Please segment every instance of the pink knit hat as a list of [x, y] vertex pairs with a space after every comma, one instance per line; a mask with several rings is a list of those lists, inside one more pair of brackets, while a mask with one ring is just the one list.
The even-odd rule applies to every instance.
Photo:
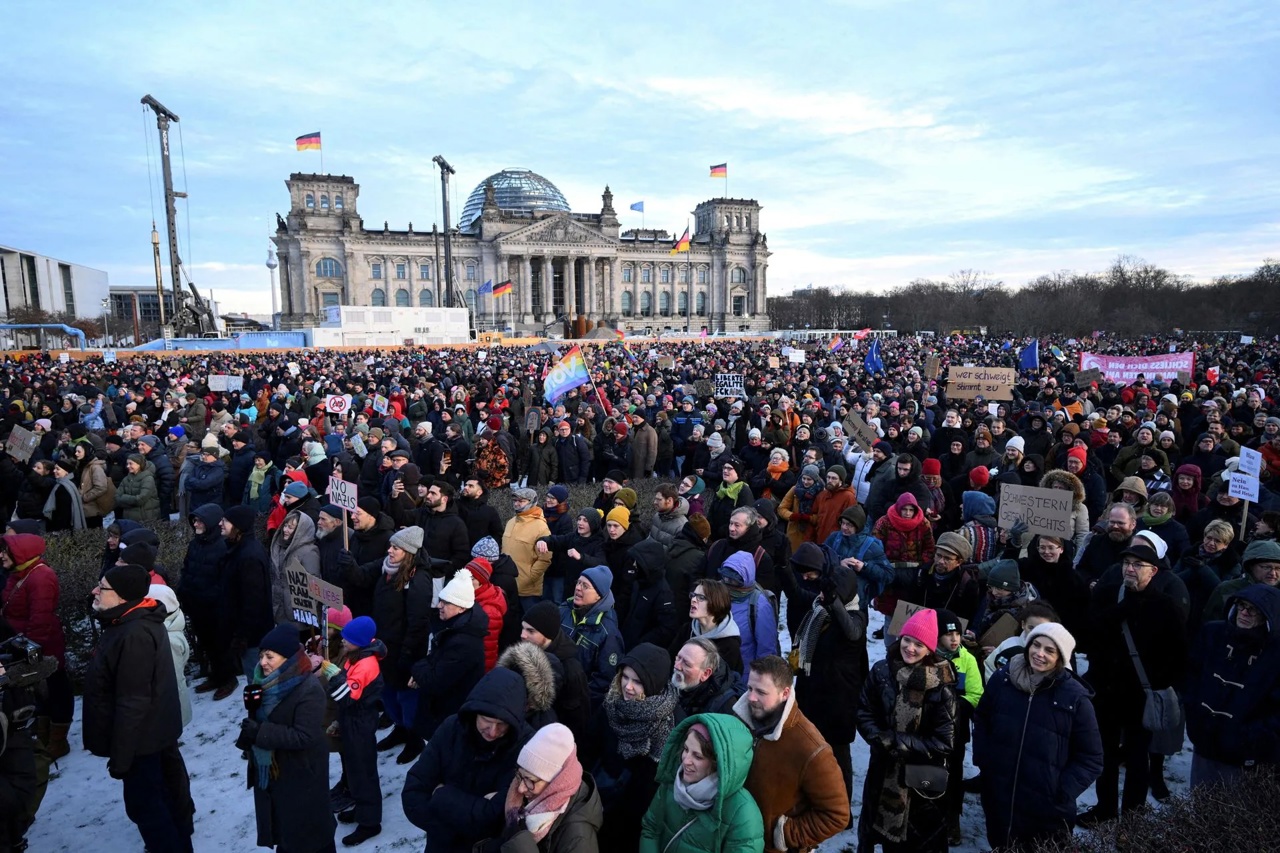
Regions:
[[916, 612], [907, 620], [902, 629], [900, 636], [904, 637], [910, 636], [926, 646], [930, 652], [936, 652], [938, 640], [938, 632], [937, 613], [932, 609], [925, 608]]
[[327, 611], [327, 622], [330, 629], [343, 629], [352, 620], [353, 616], [349, 607], [344, 605], [341, 610], [330, 607]]

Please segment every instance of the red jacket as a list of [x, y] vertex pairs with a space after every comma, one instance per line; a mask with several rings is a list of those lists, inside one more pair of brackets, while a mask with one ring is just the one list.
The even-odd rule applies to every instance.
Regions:
[[508, 607], [503, 590], [491, 583], [486, 583], [475, 590], [475, 603], [480, 606], [488, 619], [488, 631], [484, 640], [485, 658], [485, 672], [491, 671], [496, 665], [499, 653], [499, 637]]
[[46, 545], [42, 537], [32, 534], [12, 534], [3, 537], [4, 546], [13, 557], [16, 567], [9, 577], [0, 600], [0, 614], [15, 632], [23, 634], [43, 647], [44, 654], [55, 657], [61, 665], [65, 664], [66, 644], [64, 630], [57, 613], [60, 585], [56, 572], [41, 559]]

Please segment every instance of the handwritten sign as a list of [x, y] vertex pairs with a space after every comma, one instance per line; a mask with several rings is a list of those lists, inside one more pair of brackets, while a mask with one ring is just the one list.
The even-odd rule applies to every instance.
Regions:
[[358, 489], [356, 484], [344, 480], [338, 476], [330, 476], [328, 493], [331, 503], [353, 513], [358, 507]]
[[[910, 617], [920, 610], [927, 609], [925, 605], [914, 604], [900, 599], [897, 604], [891, 621], [887, 633], [894, 636], [900, 636], [903, 627]], [[962, 631], [967, 628], [968, 620], [957, 616], [961, 624]]]
[[769, 356], [767, 362], [769, 367], [773, 369], [777, 369], [780, 365], [780, 359], [776, 356]]
[[850, 428], [850, 437], [865, 453], [870, 453], [879, 438], [878, 434], [875, 429], [866, 422], [860, 415], [850, 415], [847, 419], [846, 425]]
[[289, 600], [291, 620], [301, 626], [323, 631], [317, 611], [318, 604], [310, 592], [310, 580], [313, 576], [295, 560], [286, 565], [284, 571]]
[[694, 384], [695, 392], [700, 396], [710, 396], [714, 393], [715, 387], [711, 381], [703, 379], [704, 380], [696, 380]]
[[940, 356], [933, 355], [928, 357], [925, 364], [924, 375], [924, 379], [936, 379], [940, 373], [941, 367]]
[[978, 641], [979, 648], [996, 648], [1004, 641], [1020, 633], [1020, 627], [1017, 619], [1011, 613], [1004, 613], [983, 635]]
[[116, 363], [118, 360], [116, 350], [103, 350], [103, 363]]
[[960, 367], [952, 366], [949, 372], [948, 396], [954, 399], [972, 400], [980, 396], [985, 399], [1012, 400], [1012, 389], [1015, 382], [1017, 372], [1015, 368], [964, 366]]
[[1033, 487], [1006, 483], [1001, 485], [998, 524], [1001, 528], [1010, 529], [1019, 521], [1023, 522], [1031, 533], [1069, 539], [1073, 536], [1072, 516], [1073, 512], [1073, 502], [1072, 493], [1064, 490]]
[[788, 362], [794, 364], [804, 364], [806, 360], [806, 353], [804, 350], [796, 349], [792, 349], [788, 354]]
[[29, 460], [39, 444], [39, 437], [31, 431], [15, 424], [6, 443], [5, 450], [13, 459], [24, 462]]
[[674, 357], [670, 356], [660, 356], [657, 361], [657, 365], [659, 369], [666, 370], [673, 369], [675, 365]]
[[742, 374], [719, 374], [715, 374], [714, 393], [716, 397], [745, 397], [744, 378]]
[[1259, 495], [1259, 479], [1248, 475], [1237, 472], [1231, 474], [1228, 487], [1230, 496], [1257, 503]]
[[1240, 447], [1239, 462], [1237, 468], [1238, 472], [1256, 478], [1261, 477], [1262, 461], [1262, 456], [1259, 451], [1245, 447]]
[[239, 391], [243, 389], [243, 376], [220, 374], [209, 375], [208, 384], [210, 391]]
[[1079, 387], [1083, 388], [1103, 381], [1103, 372], [1098, 369], [1094, 368], [1092, 369], [1082, 370], [1075, 372], [1075, 384]]
[[1245, 345], [1249, 345], [1254, 343], [1254, 337], [1251, 335], [1240, 335], [1240, 343]]

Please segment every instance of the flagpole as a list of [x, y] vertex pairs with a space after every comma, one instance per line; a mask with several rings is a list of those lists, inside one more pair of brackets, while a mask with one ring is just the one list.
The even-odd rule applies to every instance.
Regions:
[[319, 147], [321, 164], [320, 174], [324, 174], [323, 157], [323, 145], [322, 128], [321, 131], [317, 133], [320, 137], [321, 143]]
[[[691, 333], [691, 322], [694, 308], [693, 291], [693, 285], [691, 269], [691, 255], [692, 237], [691, 235], [689, 249], [686, 253], [686, 285], [687, 295], [686, 318], [686, 336]], [[690, 226], [688, 217], [686, 228]]]

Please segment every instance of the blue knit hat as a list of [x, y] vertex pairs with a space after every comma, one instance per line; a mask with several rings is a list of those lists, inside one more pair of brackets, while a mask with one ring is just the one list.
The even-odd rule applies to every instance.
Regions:
[[293, 481], [286, 486], [283, 493], [286, 496], [297, 498], [305, 498], [309, 491], [307, 486], [297, 481]]
[[342, 638], [354, 646], [361, 648], [368, 646], [375, 639], [377, 627], [373, 619], [367, 616], [360, 616], [351, 620], [342, 631]]
[[581, 576], [588, 580], [602, 598], [606, 596], [610, 593], [613, 580], [613, 574], [609, 567], [602, 565], [597, 565], [582, 571]]
[[567, 503], [569, 499], [569, 490], [564, 485], [553, 485], [547, 489], [547, 494], [555, 498], [558, 503]]
[[492, 563], [500, 557], [500, 550], [498, 544], [494, 538], [490, 536], [485, 536], [478, 540], [472, 548], [471, 553], [471, 557], [483, 557]]

